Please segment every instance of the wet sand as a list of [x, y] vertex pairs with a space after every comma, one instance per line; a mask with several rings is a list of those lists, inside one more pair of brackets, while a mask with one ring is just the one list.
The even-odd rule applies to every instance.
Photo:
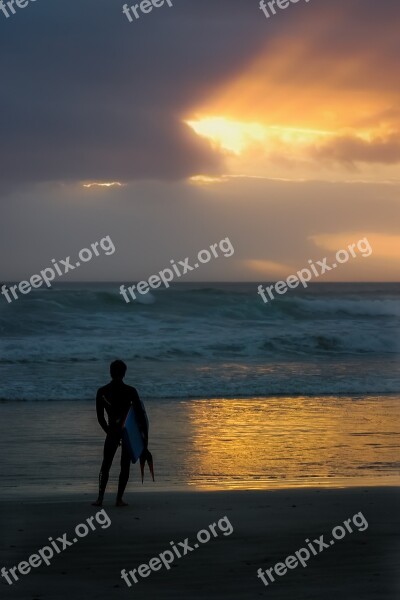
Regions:
[[[400, 397], [351, 397], [215, 399], [147, 401], [146, 406], [150, 421], [150, 447], [155, 459], [156, 484], [147, 475], [142, 487], [138, 466], [132, 466], [128, 490], [153, 491], [219, 491], [305, 487], [324, 487], [389, 486], [398, 484], [400, 447]], [[9, 402], [0, 404], [0, 447], [2, 454], [0, 485], [4, 499], [38, 496], [42, 497], [74, 495], [89, 492], [96, 494], [105, 434], [97, 424], [94, 402], [58, 402]], [[110, 489], [116, 489], [119, 470], [119, 455], [117, 455], [110, 476]]]

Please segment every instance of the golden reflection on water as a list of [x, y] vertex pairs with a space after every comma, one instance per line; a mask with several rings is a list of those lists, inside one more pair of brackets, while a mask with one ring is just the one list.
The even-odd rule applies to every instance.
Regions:
[[[131, 470], [131, 489], [135, 491], [160, 491], [192, 488], [196, 490], [269, 489], [302, 486], [335, 487], [365, 485], [400, 485], [399, 409], [400, 399], [395, 397], [339, 398], [283, 398], [274, 398], [168, 401], [145, 402], [150, 421], [150, 447], [155, 460], [156, 483], [152, 482], [147, 470], [143, 487], [137, 463]], [[98, 425], [92, 403], [76, 403], [57, 402], [57, 411], [49, 411], [50, 403], [0, 403], [0, 438], [7, 452], [3, 452], [0, 485], [3, 496], [78, 493], [96, 492], [97, 476], [101, 461], [104, 438]], [[108, 490], [115, 490], [118, 483], [119, 457], [115, 457]], [[29, 462], [24, 449], [29, 448]]]
[[348, 398], [273, 398], [269, 399], [235, 400], [227, 399], [193, 401], [185, 403], [190, 424], [187, 442], [189, 446], [183, 458], [188, 479], [187, 485], [199, 489], [264, 489], [274, 487], [307, 486], [384, 485], [399, 485], [399, 398], [370, 398], [359, 400]]

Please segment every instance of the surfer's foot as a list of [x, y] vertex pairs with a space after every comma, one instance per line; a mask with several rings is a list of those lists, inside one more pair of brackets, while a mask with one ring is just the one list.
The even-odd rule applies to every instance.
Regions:
[[121, 499], [119, 499], [117, 498], [116, 502], [116, 506], [119, 507], [125, 507], [129, 506], [129, 504], [125, 502]]
[[100, 497], [100, 495], [96, 501], [92, 503], [92, 506], [101, 507], [102, 507], [103, 501], [103, 497]]

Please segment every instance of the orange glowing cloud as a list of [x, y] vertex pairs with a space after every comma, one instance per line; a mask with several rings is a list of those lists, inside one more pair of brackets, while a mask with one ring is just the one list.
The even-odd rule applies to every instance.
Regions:
[[309, 237], [317, 246], [326, 250], [334, 252], [340, 249], [344, 249], [348, 247], [349, 243], [356, 243], [360, 240], [367, 239], [369, 244], [372, 249], [372, 254], [375, 259], [384, 259], [388, 261], [397, 261], [400, 265], [400, 236], [387, 234], [359, 232], [353, 232], [344, 234], [322, 234]]
[[290, 274], [293, 268], [285, 264], [268, 260], [252, 259], [243, 261], [244, 267], [252, 272], [265, 279], [269, 279], [277, 277], [281, 277], [286, 274]]
[[227, 152], [227, 173], [260, 176], [296, 177], [347, 180], [351, 170], [366, 174], [366, 179], [383, 180], [398, 179], [397, 165], [400, 161], [400, 112], [397, 108], [400, 103], [400, 86], [395, 73], [390, 35], [381, 34], [378, 50], [375, 44], [357, 43], [357, 35], [347, 41], [347, 48], [332, 42], [332, 28], [346, 25], [333, 9], [330, 18], [321, 21], [310, 19], [310, 23], [302, 23], [301, 32], [297, 33], [295, 29], [283, 30], [278, 37], [269, 39], [264, 49], [241, 71], [225, 82], [187, 117], [186, 122], [199, 135], [207, 138], [218, 147]]

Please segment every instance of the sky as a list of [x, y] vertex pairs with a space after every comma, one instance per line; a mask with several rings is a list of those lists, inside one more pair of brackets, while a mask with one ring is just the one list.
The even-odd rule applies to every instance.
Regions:
[[400, 4], [391, 0], [301, 0], [267, 20], [255, 0], [173, 0], [173, 7], [163, 6], [129, 23], [118, 0], [38, 1], [7, 18], [0, 12], [0, 46], [2, 61], [0, 128], [0, 281], [27, 279], [56, 260], [72, 254], [109, 234], [116, 248], [114, 255], [100, 258], [65, 276], [65, 280], [137, 281], [169, 266], [170, 259], [181, 260], [229, 236], [236, 253], [231, 258], [214, 260], [186, 279], [202, 281], [268, 281], [282, 278], [366, 236], [373, 249], [371, 256], [354, 259], [323, 276], [325, 281], [399, 281], [400, 237], [400, 81], [398, 77]]

